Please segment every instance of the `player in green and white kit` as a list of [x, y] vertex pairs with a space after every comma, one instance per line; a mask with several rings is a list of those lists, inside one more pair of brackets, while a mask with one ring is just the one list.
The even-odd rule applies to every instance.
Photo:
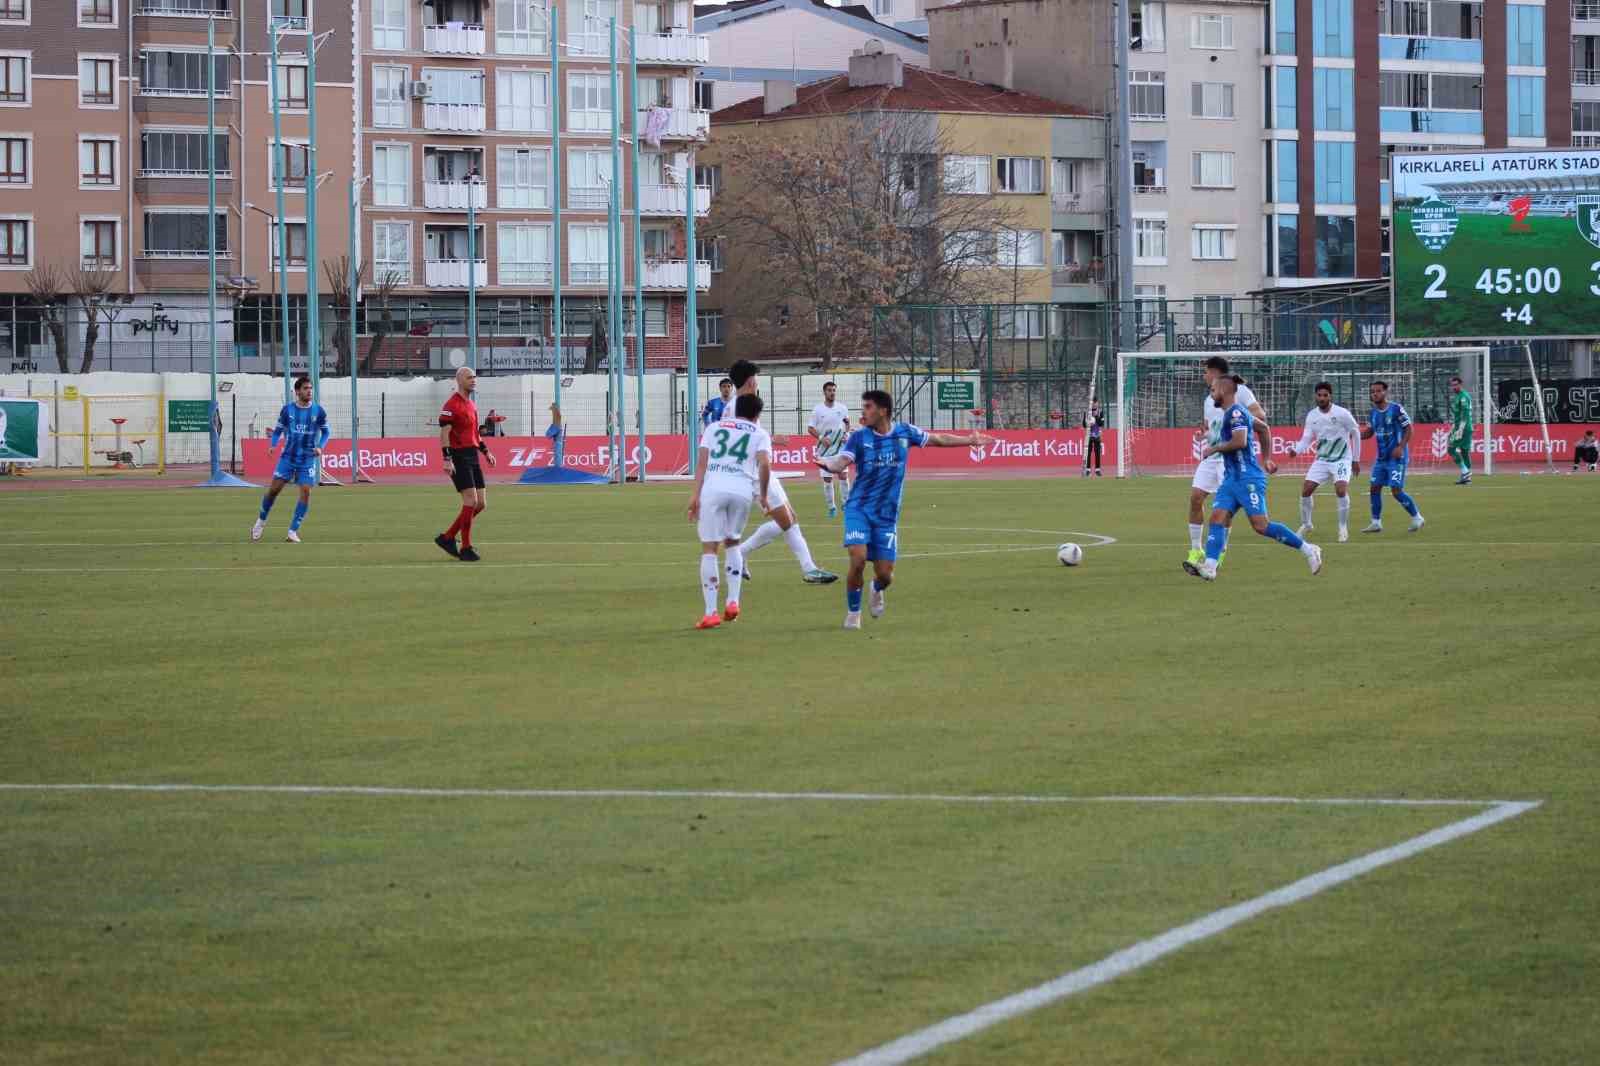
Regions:
[[1456, 461], [1460, 470], [1458, 485], [1471, 483], [1471, 453], [1474, 421], [1471, 398], [1459, 376], [1453, 376], [1450, 380], [1451, 399], [1450, 406], [1452, 425], [1449, 438], [1448, 455]]

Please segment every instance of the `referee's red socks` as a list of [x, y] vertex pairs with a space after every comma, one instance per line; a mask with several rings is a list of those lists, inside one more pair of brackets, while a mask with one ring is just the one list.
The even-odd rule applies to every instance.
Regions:
[[[470, 537], [468, 532], [474, 512], [471, 507], [463, 506], [460, 511], [455, 521], [445, 532], [445, 536], [453, 539], [460, 533]], [[470, 545], [470, 539], [466, 542]]]
[[476, 512], [474, 508], [464, 507], [459, 519], [461, 536], [461, 548], [468, 548], [472, 547], [471, 532], [472, 522]]

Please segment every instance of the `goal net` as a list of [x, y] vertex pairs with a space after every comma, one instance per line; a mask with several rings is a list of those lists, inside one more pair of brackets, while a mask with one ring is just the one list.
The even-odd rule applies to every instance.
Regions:
[[[1233, 372], [1243, 377], [1264, 409], [1273, 428], [1275, 460], [1295, 472], [1310, 464], [1310, 455], [1290, 460], [1286, 449], [1299, 439], [1319, 381], [1332, 385], [1334, 403], [1346, 407], [1364, 425], [1371, 410], [1370, 383], [1387, 381], [1389, 399], [1403, 405], [1415, 424], [1409, 454], [1412, 469], [1419, 473], [1455, 471], [1447, 452], [1450, 426], [1450, 378], [1459, 375], [1474, 404], [1473, 457], [1475, 470], [1492, 473], [1492, 451], [1484, 446], [1490, 438], [1493, 413], [1487, 386], [1490, 380], [1489, 349], [1480, 347], [1315, 350], [1257, 350], [1206, 352], [1120, 352], [1116, 369], [1117, 476], [1189, 474], [1200, 457], [1205, 394], [1204, 363], [1215, 354], [1227, 359]], [[1374, 447], [1369, 441], [1363, 450], [1362, 463], [1371, 462]]]

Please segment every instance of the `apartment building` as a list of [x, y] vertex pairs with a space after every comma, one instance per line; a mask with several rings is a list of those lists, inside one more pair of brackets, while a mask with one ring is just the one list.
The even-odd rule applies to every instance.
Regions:
[[[262, 212], [274, 211], [275, 193], [268, 80], [271, 31], [279, 29], [285, 138], [304, 148], [313, 91], [320, 116], [318, 170], [348, 181], [351, 156], [351, 0], [0, 0], [0, 308], [1, 351], [19, 368], [54, 358], [28, 287], [29, 272], [41, 267], [68, 276], [84, 270], [121, 297], [100, 326], [99, 367], [119, 350], [142, 361], [141, 369], [186, 367], [209, 349], [207, 196], [208, 140], [214, 147], [218, 176], [215, 224], [221, 277], [236, 279], [236, 289], [266, 291], [273, 283], [268, 265], [273, 240]], [[307, 273], [305, 207], [315, 193], [303, 150], [289, 155], [284, 169], [292, 291], [302, 303]], [[222, 300], [231, 318], [218, 326], [220, 345], [247, 366], [256, 355], [249, 297], [238, 308], [231, 293]], [[318, 201], [323, 249], [345, 244], [344, 196], [328, 186]], [[313, 32], [325, 35], [314, 88], [308, 81], [305, 57]], [[207, 90], [215, 79], [216, 125], [208, 139]], [[216, 54], [207, 69], [207, 25], [214, 26]], [[81, 347], [85, 322], [72, 322], [72, 348]], [[245, 344], [236, 350], [235, 317]]]
[[[374, 279], [392, 283], [391, 312], [414, 327], [397, 340], [392, 356], [413, 365], [421, 353], [437, 368], [446, 350], [463, 342], [469, 279], [475, 287], [480, 319], [480, 368], [529, 369], [548, 367], [554, 357], [553, 286], [559, 275], [563, 299], [564, 365], [580, 366], [597, 319], [606, 322], [609, 265], [608, 206], [616, 196], [624, 221], [622, 264], [627, 343], [632, 351], [634, 299], [633, 172], [628, 144], [614, 173], [611, 150], [612, 108], [621, 105], [623, 137], [639, 140], [639, 207], [641, 212], [647, 365], [681, 365], [688, 261], [684, 222], [692, 186], [696, 214], [710, 210], [710, 176], [695, 178], [694, 150], [708, 134], [709, 112], [694, 101], [695, 70], [707, 60], [707, 39], [693, 33], [689, 0], [626, 4], [616, 0], [572, 0], [547, 7], [524, 0], [371, 0], [362, 14], [358, 43], [361, 89], [358, 154], [363, 176], [361, 234]], [[617, 19], [620, 76], [613, 94], [609, 24]], [[700, 248], [698, 288], [710, 285], [711, 248]], [[629, 98], [629, 50], [637, 49], [638, 95]], [[561, 157], [553, 159], [558, 128]]]

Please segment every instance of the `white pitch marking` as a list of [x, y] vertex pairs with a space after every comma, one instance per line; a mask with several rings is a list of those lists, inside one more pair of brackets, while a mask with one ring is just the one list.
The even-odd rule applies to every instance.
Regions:
[[[1414, 808], [1443, 807], [1502, 807], [1516, 805], [1517, 801], [1457, 798], [1339, 797], [1128, 795], [1039, 795], [707, 790], [454, 788], [382, 786], [209, 784], [193, 783], [0, 783], [1, 792], [226, 793], [302, 795], [344, 795], [386, 797], [581, 799], [689, 799], [747, 801], [815, 801], [820, 802], [965, 804], [972, 805], [1059, 805], [1092, 804], [1367, 806]], [[1523, 803], [1530, 808], [1538, 803]]]
[[1380, 868], [1526, 813], [1541, 805], [1537, 802], [1501, 802], [1483, 812], [1319, 872], [1255, 898], [1217, 911], [1121, 950], [1097, 962], [1021, 992], [984, 1005], [839, 1062], [834, 1066], [898, 1066], [993, 1026], [1031, 1012], [1140, 969], [1190, 945], [1212, 937], [1271, 910], [1292, 905]]

